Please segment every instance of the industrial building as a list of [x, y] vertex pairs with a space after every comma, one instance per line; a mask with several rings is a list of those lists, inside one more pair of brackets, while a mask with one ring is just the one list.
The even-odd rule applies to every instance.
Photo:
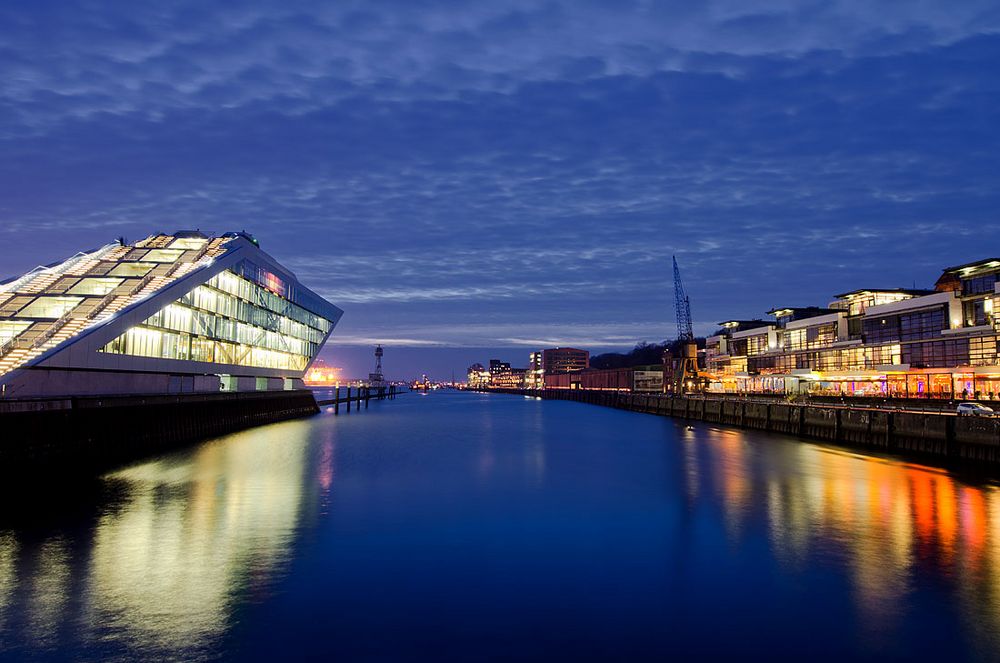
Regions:
[[542, 369], [545, 374], [577, 371], [589, 368], [590, 351], [566, 347], [559, 347], [542, 350]]
[[663, 365], [649, 365], [623, 368], [603, 369], [588, 368], [578, 371], [547, 374], [544, 379], [544, 389], [577, 389], [619, 391], [641, 393], [659, 393], [663, 392], [664, 374]]
[[156, 234], [130, 245], [121, 241], [81, 253], [0, 284], [0, 397], [9, 398], [63, 395], [192, 393], [196, 392], [289, 390], [301, 388], [304, 374], [341, 317], [343, 312], [301, 284], [294, 275], [261, 249], [254, 237], [242, 232], [212, 236], [196, 231], [182, 231], [171, 234]]
[[736, 320], [720, 323], [721, 330], [706, 341], [706, 369], [712, 377], [708, 390], [718, 392], [897, 397], [1000, 398], [1000, 361], [997, 350], [1000, 317], [994, 315], [1000, 305], [1000, 258], [978, 261], [945, 269], [932, 290], [902, 289], [860, 289], [836, 295], [826, 308], [780, 308], [769, 311], [770, 320]]

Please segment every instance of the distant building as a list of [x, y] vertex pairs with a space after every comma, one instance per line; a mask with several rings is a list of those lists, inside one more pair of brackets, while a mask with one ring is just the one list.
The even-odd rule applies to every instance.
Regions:
[[519, 368], [509, 368], [511, 369], [496, 374], [492, 376], [492, 386], [497, 388], [518, 389], [524, 389], [527, 369]]
[[[511, 364], [492, 358], [489, 362], [489, 376], [490, 386], [506, 388], [520, 388], [523, 384], [523, 379], [524, 369], [512, 369]], [[514, 381], [513, 375], [516, 370], [519, 374], [518, 383], [516, 387], [511, 386]]]
[[1000, 323], [1000, 257], [946, 268], [932, 290], [904, 289], [858, 289], [835, 296], [826, 308], [777, 308], [769, 312], [774, 321], [727, 321], [706, 343], [706, 370], [712, 377], [709, 390], [744, 393], [847, 395], [890, 397], [931, 397], [1000, 399], [1000, 357], [997, 353]]
[[529, 363], [525, 379], [525, 386], [529, 389], [540, 389], [544, 388], [544, 372], [543, 355], [542, 351], [532, 352], [529, 356]]
[[342, 311], [305, 287], [293, 274], [260, 249], [256, 239], [242, 232], [212, 237], [197, 231], [181, 231], [170, 234], [155, 234], [134, 244], [112, 243], [0, 283], [0, 397], [90, 394], [112, 394], [276, 390], [302, 387], [304, 375], [342, 315]]
[[496, 359], [491, 359], [489, 362], [489, 373], [494, 376], [511, 370], [511, 364], [507, 362], [503, 362]]
[[608, 369], [597, 369], [589, 368], [579, 371], [546, 374], [544, 380], [546, 389], [577, 389], [656, 393], [663, 392], [663, 365], [655, 365]]
[[542, 360], [542, 370], [544, 374], [579, 371], [589, 368], [589, 351], [572, 348], [554, 348], [541, 350]]
[[467, 383], [470, 388], [482, 388], [490, 385], [490, 372], [481, 364], [477, 363], [470, 366], [467, 370]]

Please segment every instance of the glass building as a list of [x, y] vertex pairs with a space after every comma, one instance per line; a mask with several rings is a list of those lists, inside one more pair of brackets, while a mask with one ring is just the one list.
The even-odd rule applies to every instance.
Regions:
[[53, 395], [159, 393], [300, 389], [303, 376], [342, 315], [342, 311], [301, 284], [293, 274], [260, 249], [256, 239], [242, 232], [210, 237], [196, 230], [154, 235], [133, 244], [113, 243], [34, 270], [0, 285], [0, 396], [10, 398]]

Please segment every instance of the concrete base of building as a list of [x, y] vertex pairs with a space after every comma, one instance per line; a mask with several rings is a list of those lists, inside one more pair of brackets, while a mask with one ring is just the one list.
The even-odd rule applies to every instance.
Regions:
[[81, 475], [103, 470], [200, 440], [255, 426], [314, 414], [319, 411], [313, 394], [307, 390], [265, 392], [54, 398], [0, 401], [0, 474], [6, 479], [45, 472], [68, 470]]
[[8, 373], [0, 381], [0, 404], [4, 399], [49, 398], [68, 396], [78, 396], [134, 394], [150, 395], [230, 392], [275, 391], [305, 389], [303, 379], [248, 375], [187, 374], [163, 372], [114, 371], [62, 368], [37, 368], [33, 367]]

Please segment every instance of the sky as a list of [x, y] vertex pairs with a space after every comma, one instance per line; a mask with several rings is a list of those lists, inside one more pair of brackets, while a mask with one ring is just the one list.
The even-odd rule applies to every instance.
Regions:
[[324, 2], [77, 2], [8, 0], [0, 5], [0, 277], [10, 276], [122, 236], [132, 239], [176, 229], [246, 230], [305, 284], [346, 311], [322, 357], [352, 376], [369, 372], [373, 343], [385, 344], [387, 375], [447, 377], [494, 357], [524, 366], [531, 350], [560, 344], [608, 351], [675, 337], [670, 256], [678, 256], [698, 333], [710, 333], [721, 319], [761, 317], [774, 306], [826, 305], [836, 293], [863, 287], [930, 287], [944, 267], [999, 255], [1000, 163], [1000, 6], [993, 0], [758, 0], [471, 1], [379, 0]]

